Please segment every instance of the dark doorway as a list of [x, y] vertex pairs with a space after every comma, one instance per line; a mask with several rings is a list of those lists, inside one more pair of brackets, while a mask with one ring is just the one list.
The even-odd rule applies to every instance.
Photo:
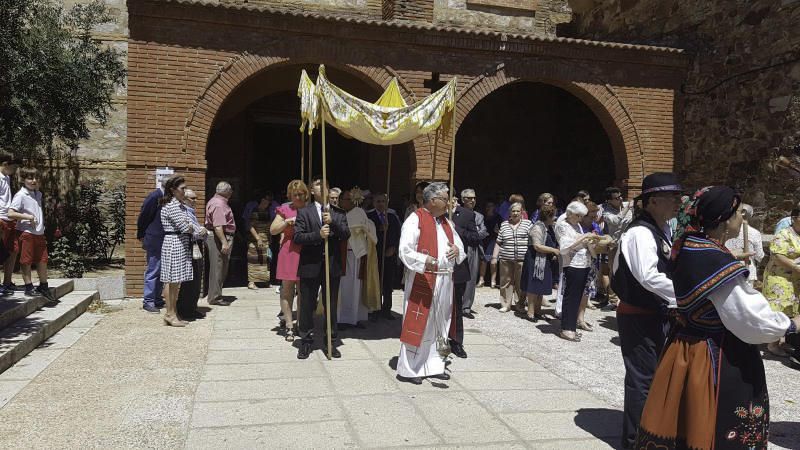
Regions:
[[468, 115], [460, 127], [456, 140], [457, 152], [455, 178], [457, 190], [467, 187], [475, 187], [480, 201], [506, 199], [510, 193], [522, 193], [526, 200], [526, 209], [533, 211], [537, 196], [543, 192], [550, 192], [566, 203], [580, 189], [590, 190], [593, 199], [600, 199], [604, 188], [611, 185], [616, 178], [611, 143], [600, 122], [591, 110], [579, 99], [563, 89], [543, 83], [519, 82], [502, 87], [482, 100]]
[[[286, 186], [291, 180], [300, 178], [301, 149], [299, 100], [296, 93], [301, 71], [305, 68], [312, 79], [316, 80], [316, 68], [311, 66], [285, 66], [259, 74], [237, 88], [225, 102], [218, 113], [208, 141], [207, 152], [206, 198], [213, 196], [217, 181], [224, 180], [230, 182], [235, 191], [230, 203], [236, 217], [238, 231], [232, 255], [226, 286], [242, 286], [247, 284], [246, 255], [247, 238], [241, 225], [244, 206], [257, 190], [270, 190], [278, 202], [284, 202]], [[328, 125], [326, 132], [327, 168], [330, 186], [346, 189], [356, 186], [374, 191], [386, 191], [388, 152], [386, 147], [369, 145], [346, 137]], [[392, 163], [392, 205], [400, 207], [400, 198], [409, 191], [411, 168], [411, 144], [394, 147]], [[374, 102], [382, 92], [379, 87], [350, 73], [328, 67], [327, 74], [330, 80], [352, 94]], [[312, 175], [320, 175], [322, 171], [320, 130], [316, 130], [313, 137]], [[308, 180], [308, 160], [306, 155], [303, 181]], [[306, 138], [306, 152], [310, 142]]]

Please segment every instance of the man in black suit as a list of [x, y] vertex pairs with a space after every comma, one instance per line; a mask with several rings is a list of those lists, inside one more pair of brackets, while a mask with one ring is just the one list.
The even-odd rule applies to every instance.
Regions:
[[[311, 354], [313, 341], [314, 313], [317, 307], [318, 294], [321, 287], [323, 304], [325, 304], [326, 289], [325, 284], [325, 259], [324, 254], [325, 240], [328, 240], [330, 276], [331, 311], [325, 311], [326, 315], [330, 314], [332, 330], [331, 340], [336, 340], [337, 307], [340, 278], [343, 274], [341, 244], [347, 241], [350, 235], [345, 212], [338, 208], [323, 204], [322, 181], [316, 178], [312, 183], [311, 188], [315, 201], [297, 212], [293, 242], [302, 245], [298, 270], [300, 281], [301, 304], [298, 325], [301, 342], [297, 355], [298, 359], [306, 359]], [[330, 350], [334, 358], [338, 358], [342, 355], [335, 347]]]
[[[463, 304], [467, 283], [473, 275], [469, 267], [468, 259], [455, 267], [453, 275], [454, 289], [454, 312], [455, 327], [450, 336], [450, 345], [452, 353], [461, 358], [466, 358], [467, 355], [463, 347], [464, 334], [463, 323]], [[456, 231], [461, 239], [465, 248], [479, 245], [482, 240], [476, 225], [475, 214], [471, 209], [462, 207], [456, 203], [452, 216]], [[458, 201], [454, 198], [454, 202]]]
[[[382, 272], [382, 305], [380, 313], [384, 318], [391, 320], [395, 319], [391, 312], [392, 306], [392, 295], [395, 279], [395, 270], [397, 263], [397, 252], [399, 244], [402, 224], [396, 212], [388, 207], [388, 199], [386, 194], [376, 193], [373, 198], [374, 209], [369, 211], [367, 215], [375, 224], [378, 239], [377, 246], [378, 260], [383, 262], [380, 268]], [[386, 240], [385, 255], [384, 254], [384, 239]]]

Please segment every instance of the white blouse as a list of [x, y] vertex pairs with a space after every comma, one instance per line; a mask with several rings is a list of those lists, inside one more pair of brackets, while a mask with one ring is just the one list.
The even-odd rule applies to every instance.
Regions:
[[759, 344], [775, 342], [784, 336], [790, 325], [790, 319], [783, 313], [773, 311], [764, 296], [753, 288], [742, 275], [720, 287], [709, 296], [717, 311], [724, 326], [743, 342], [750, 344]]
[[556, 224], [555, 231], [560, 247], [563, 267], [582, 268], [590, 268], [591, 258], [587, 247], [585, 243], [577, 248], [569, 249], [584, 233], [580, 224], [572, 225], [565, 220]]

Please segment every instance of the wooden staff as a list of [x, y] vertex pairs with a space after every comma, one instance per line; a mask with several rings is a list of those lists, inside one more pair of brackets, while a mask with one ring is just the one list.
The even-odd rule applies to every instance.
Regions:
[[301, 137], [301, 150], [300, 173], [300, 180], [304, 180], [305, 157], [305, 141], [304, 132], [302, 129], [300, 133]]
[[390, 144], [388, 154], [388, 165], [387, 174], [386, 191], [387, 213], [384, 213], [384, 219], [386, 223], [383, 224], [383, 237], [380, 272], [380, 296], [382, 301], [384, 281], [387, 237], [389, 223], [388, 214], [388, 207], [390, 186], [392, 159], [392, 152], [393, 146]]
[[[455, 198], [454, 188], [454, 179], [455, 157], [455, 152], [456, 148], [455, 143], [455, 115], [457, 108], [457, 100], [453, 107], [451, 122], [451, 144], [450, 177], [450, 185], [449, 187], [450, 191], [451, 201]], [[455, 207], [455, 203], [453, 201], [453, 207], [448, 209], [449, 218], [452, 220], [453, 211]], [[456, 85], [456, 93], [457, 91], [457, 83]]]
[[[309, 135], [309, 148], [308, 152], [309, 154], [308, 163], [308, 169], [307, 173], [308, 177], [308, 186], [310, 190], [313, 176], [313, 130]], [[323, 132], [323, 147], [324, 145], [324, 130]], [[324, 127], [324, 121], [323, 123], [323, 129]]]
[[[326, 292], [326, 310], [327, 344], [328, 346], [326, 355], [328, 360], [332, 360], [332, 352], [331, 309], [330, 295], [331, 297], [330, 282], [330, 268], [329, 263], [330, 259], [329, 250], [329, 241], [327, 237], [324, 241], [325, 286]], [[322, 182], [321, 191], [323, 195], [323, 203], [324, 207], [323, 211], [329, 211], [328, 202], [326, 160], [326, 140], [325, 133], [326, 123], [323, 115], [321, 123], [322, 133]]]
[[[747, 220], [743, 220], [742, 226], [743, 240], [743, 253], [747, 254], [749, 251], [748, 227], [749, 228]], [[745, 264], [750, 265], [750, 258], [745, 256], [744, 260]]]

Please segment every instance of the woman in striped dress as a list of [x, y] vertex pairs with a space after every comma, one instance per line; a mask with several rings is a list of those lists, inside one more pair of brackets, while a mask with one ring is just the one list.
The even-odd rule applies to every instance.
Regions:
[[186, 186], [184, 177], [176, 175], [168, 179], [164, 186], [164, 195], [161, 201], [162, 207], [160, 215], [165, 234], [162, 248], [160, 280], [164, 285], [166, 307], [165, 324], [172, 326], [183, 327], [187, 324], [178, 317], [176, 307], [181, 282], [193, 280], [191, 240], [193, 229], [184, 202]]

